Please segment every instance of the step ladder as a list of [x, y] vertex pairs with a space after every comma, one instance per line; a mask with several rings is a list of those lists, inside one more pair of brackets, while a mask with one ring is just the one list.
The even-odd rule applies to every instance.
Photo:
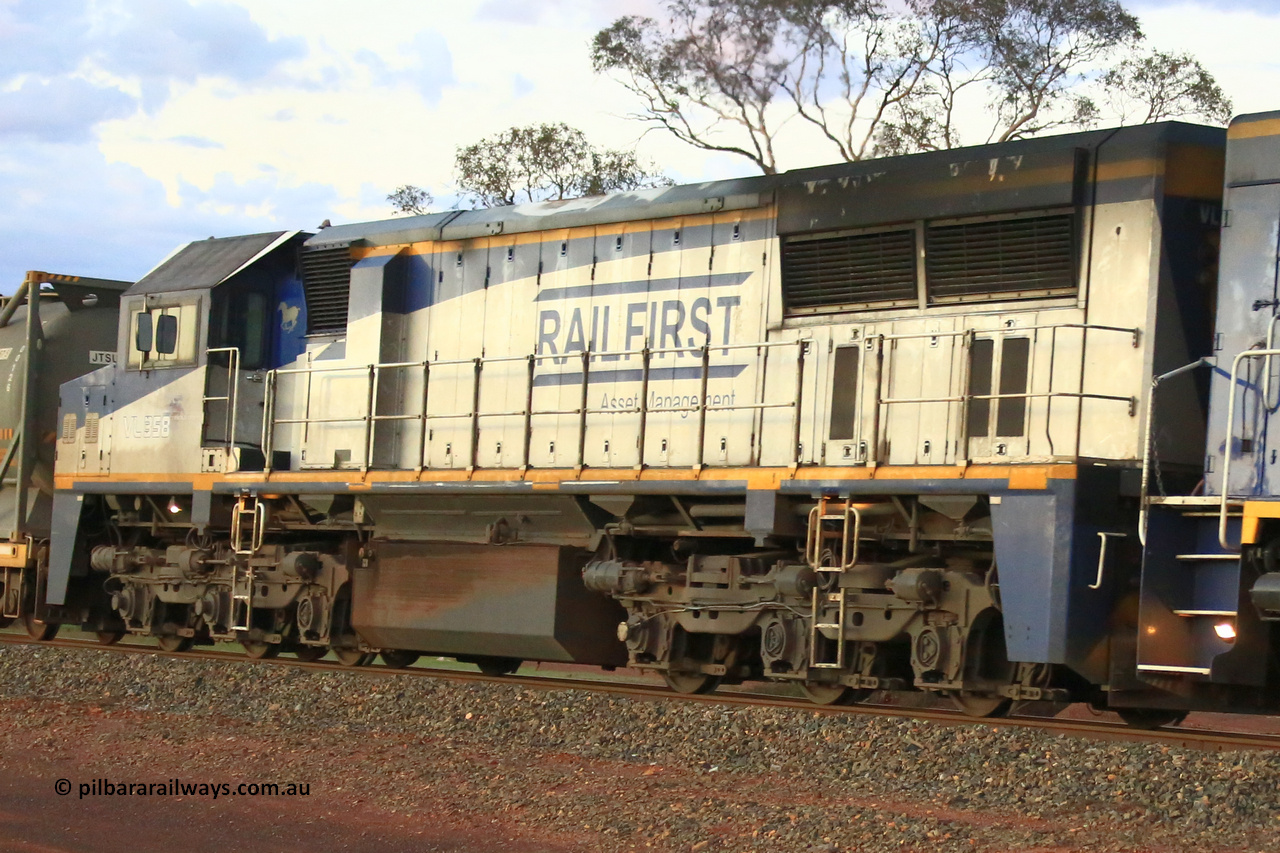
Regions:
[[[1228, 636], [1238, 630], [1247, 630], [1255, 615], [1239, 611], [1241, 602], [1246, 601], [1252, 577], [1238, 549], [1221, 547], [1219, 507], [1221, 499], [1213, 496], [1212, 502], [1187, 500], [1152, 504], [1149, 520], [1150, 527], [1144, 551], [1139, 602], [1135, 668], [1139, 676], [1206, 680], [1223, 684], [1248, 684], [1265, 679], [1266, 655], [1251, 655], [1248, 641]], [[1229, 517], [1230, 542], [1239, 542], [1242, 516], [1233, 512]], [[1227, 636], [1219, 632], [1219, 626], [1226, 626]]]
[[232, 561], [231, 593], [228, 631], [246, 631], [251, 628], [255, 582], [255, 571], [249, 560], [262, 548], [266, 524], [266, 505], [254, 496], [241, 495], [232, 511], [231, 538], [236, 559]]
[[[840, 576], [856, 565], [862, 513], [847, 499], [842, 506], [823, 496], [809, 513], [806, 539], [805, 560], [817, 576], [812, 594], [812, 614], [810, 632], [810, 654], [809, 667], [815, 669], [843, 669], [845, 665], [846, 592], [840, 585]], [[824, 657], [819, 653], [823, 629], [836, 631], [834, 658]], [[823, 622], [821, 618], [831, 605], [836, 605], [836, 622]]]
[[[1229, 601], [1218, 601], [1219, 607], [1193, 605], [1185, 607], [1174, 607], [1171, 611], [1174, 616], [1193, 621], [1205, 620], [1214, 623], [1228, 621], [1234, 626], [1239, 613], [1235, 606], [1228, 607]], [[1239, 553], [1186, 553], [1174, 555], [1176, 561], [1194, 570], [1212, 571], [1215, 564], [1239, 564], [1241, 558]], [[1186, 674], [1206, 676], [1211, 675], [1213, 667], [1205, 665], [1176, 665], [1138, 662], [1137, 671], [1152, 673]], [[1199, 584], [1191, 583], [1190, 588], [1198, 591]], [[1190, 629], [1193, 636], [1196, 628]]]

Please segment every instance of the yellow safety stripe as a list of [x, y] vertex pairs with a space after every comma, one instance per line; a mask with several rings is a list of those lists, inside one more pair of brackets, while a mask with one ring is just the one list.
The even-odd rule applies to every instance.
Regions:
[[266, 483], [332, 483], [343, 480], [351, 490], [365, 490], [382, 483], [447, 483], [528, 482], [535, 490], [556, 490], [563, 484], [590, 482], [706, 482], [745, 481], [749, 489], [777, 489], [784, 483], [816, 483], [824, 481], [942, 481], [1007, 480], [1010, 490], [1044, 490], [1051, 480], [1075, 480], [1078, 468], [1073, 463], [1025, 465], [909, 466], [774, 468], [648, 468], [638, 471], [632, 468], [536, 469], [479, 469], [469, 472], [464, 469], [426, 469], [419, 474], [411, 470], [357, 472], [349, 470], [277, 471], [265, 476], [262, 472], [161, 474], [142, 473], [96, 476], [56, 475], [55, 488], [68, 491], [87, 484], [152, 482], [190, 485], [197, 490], [210, 490], [217, 484]]

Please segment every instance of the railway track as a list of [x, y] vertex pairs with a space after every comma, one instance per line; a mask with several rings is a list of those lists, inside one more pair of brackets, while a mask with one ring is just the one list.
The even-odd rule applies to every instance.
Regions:
[[948, 726], [986, 725], [992, 728], [1023, 729], [1102, 740], [1156, 744], [1208, 751], [1226, 751], [1243, 749], [1280, 750], [1280, 735], [1179, 726], [1153, 730], [1139, 730], [1121, 723], [1016, 714], [1000, 718], [976, 718], [948, 708], [911, 707], [879, 703], [862, 703], [850, 706], [824, 706], [800, 699], [730, 687], [708, 695], [675, 693], [661, 684], [623, 675], [604, 679], [570, 675], [543, 675], [515, 674], [496, 676], [421, 663], [403, 669], [379, 663], [354, 667], [328, 661], [303, 661], [288, 657], [252, 658], [242, 653], [212, 650], [168, 652], [148, 644], [124, 641], [107, 646], [95, 641], [64, 638], [38, 642], [23, 634], [0, 631], [0, 643], [118, 654], [147, 654], [179, 659], [282, 666], [377, 678], [401, 675], [436, 678], [459, 682], [481, 682], [543, 690], [588, 690], [650, 701], [682, 700], [717, 705], [787, 708], [825, 715], [850, 714], [918, 720]]

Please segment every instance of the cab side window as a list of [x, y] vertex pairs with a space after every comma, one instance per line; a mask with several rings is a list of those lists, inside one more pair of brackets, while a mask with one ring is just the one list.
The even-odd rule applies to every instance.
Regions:
[[152, 314], [145, 312], [136, 312], [134, 316], [134, 327], [135, 331], [133, 337], [134, 345], [133, 349], [135, 353], [144, 354], [150, 354], [153, 348], [153, 331]]
[[176, 354], [177, 349], [178, 327], [177, 317], [169, 314], [162, 314], [156, 320], [155, 350], [158, 354], [171, 356]]
[[[256, 290], [229, 291], [215, 294], [210, 325], [210, 347], [236, 347], [239, 352], [238, 367], [245, 370], [259, 370], [267, 367], [271, 330], [269, 321], [272, 316], [271, 304], [265, 294]], [[228, 354], [224, 352], [210, 354], [210, 362], [224, 367], [228, 365]]]
[[194, 365], [196, 360], [197, 306], [193, 304], [139, 306], [130, 312], [132, 329], [128, 366], [133, 369], [148, 369]]

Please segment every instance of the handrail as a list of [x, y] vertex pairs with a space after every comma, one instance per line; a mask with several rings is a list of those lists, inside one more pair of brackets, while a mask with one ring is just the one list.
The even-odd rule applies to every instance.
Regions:
[[365, 430], [363, 463], [361, 467], [362, 473], [366, 473], [370, 466], [372, 451], [373, 431], [377, 400], [377, 390], [379, 374], [377, 365], [368, 365], [368, 383], [366, 413], [364, 420]]
[[[203, 396], [201, 401], [205, 404], [212, 402], [226, 402], [228, 410], [224, 418], [225, 441], [229, 460], [234, 455], [238, 396], [240, 353], [238, 346], [210, 348], [206, 350], [206, 354], [227, 353], [227, 394], [222, 396]], [[208, 409], [206, 404], [203, 411], [207, 418]], [[211, 362], [207, 367], [212, 367]]]
[[[524, 418], [520, 468], [529, 468], [534, 418], [555, 417], [576, 419], [574, 446], [566, 446], [568, 464], [584, 467], [589, 415], [637, 415], [638, 468], [645, 467], [649, 416], [667, 414], [694, 415], [697, 443], [690, 460], [696, 470], [706, 465], [707, 414], [713, 412], [791, 409], [790, 450], [785, 457], [793, 467], [803, 460], [804, 398], [808, 357], [814, 342], [806, 337], [783, 340], [607, 351], [578, 350], [574, 351], [329, 366], [322, 362], [272, 370], [268, 377], [264, 448], [273, 445], [278, 427], [302, 425], [304, 449], [310, 425], [364, 424], [364, 457], [358, 464], [366, 473], [372, 464], [375, 426], [380, 422], [420, 421], [417, 462], [412, 467], [420, 473], [426, 468], [432, 424], [470, 420], [470, 470], [477, 468], [482, 424], [495, 418]], [[969, 359], [962, 357], [957, 390], [955, 371], [949, 381], [953, 392], [939, 397], [887, 397], [888, 342], [945, 337], [963, 339], [966, 351], [973, 340], [986, 336], [1004, 337], [1046, 330], [1076, 329], [1129, 335], [1137, 347], [1142, 330], [1084, 322], [866, 336], [859, 344], [866, 352], [861, 385], [875, 399], [860, 398], [859, 437], [867, 427], [861, 417], [871, 417], [861, 462], [870, 466], [878, 465], [884, 417], [880, 406], [942, 404], [961, 406], [956, 458], [968, 458], [967, 409], [975, 401], [1036, 400], [1072, 399], [1123, 402], [1134, 417], [1138, 402], [1134, 396], [1054, 390], [1056, 376], [1050, 375], [1047, 390], [1034, 390], [1030, 382], [1023, 393], [968, 394]], [[282, 376], [305, 376], [308, 393], [315, 375], [366, 375], [364, 410], [341, 416], [313, 417], [310, 409], [298, 417], [277, 418], [277, 400]], [[711, 402], [707, 394], [718, 356], [741, 352], [764, 354], [776, 349], [795, 351], [794, 391], [777, 387], [786, 374], [766, 377], [767, 366], [756, 361], [761, 376], [743, 402]], [[604, 362], [630, 361], [625, 368], [641, 386], [635, 404], [622, 408], [591, 407], [587, 390]], [[490, 411], [481, 408], [481, 385], [496, 366], [526, 364], [524, 407], [519, 409], [513, 400]], [[440, 372], [452, 368], [473, 370], [470, 407], [463, 411], [430, 412], [428, 404], [442, 379]], [[406, 400], [390, 413], [377, 413], [380, 378], [394, 370], [421, 371], [421, 400]], [[659, 406], [648, 398], [655, 368], [679, 366], [700, 383], [701, 393], [679, 397]], [[572, 387], [578, 392], [553, 409], [534, 409], [534, 391], [547, 377], [566, 394]], [[766, 444], [777, 449], [779, 430], [752, 428], [752, 458], [756, 460]], [[511, 369], [494, 378], [500, 383], [519, 382]], [[560, 370], [538, 370], [549, 363], [557, 365]], [[451, 381], [463, 383], [462, 377], [449, 374]]]
[[958, 337], [970, 334], [990, 334], [1013, 335], [1029, 331], [1066, 329], [1079, 329], [1087, 331], [1111, 331], [1123, 333], [1132, 336], [1134, 348], [1139, 345], [1141, 330], [1136, 328], [1084, 323], [1062, 323], [1058, 324], [1041, 324], [1022, 326], [1002, 326], [990, 329], [969, 328], [956, 330], [934, 331], [877, 335], [885, 340], [930, 339], [944, 337]]
[[1203, 357], [1196, 361], [1156, 376], [1152, 380], [1146, 415], [1141, 475], [1138, 532], [1140, 544], [1145, 548], [1149, 515], [1149, 485], [1152, 441], [1156, 402], [1156, 392], [1160, 383], [1204, 366], [1214, 367], [1215, 363], [1211, 358]]
[[264, 385], [263, 417], [262, 421], [260, 445], [264, 455], [264, 474], [268, 476], [272, 469], [272, 449], [271, 444], [274, 438], [274, 429], [270, 426], [271, 420], [274, 416], [275, 394], [275, 378], [269, 371], [265, 378]]
[[[1266, 408], [1270, 410], [1280, 406], [1280, 397], [1274, 405], [1270, 399], [1271, 384], [1273, 377], [1273, 358], [1268, 356], [1265, 368], [1266, 372], [1264, 384], [1264, 403]], [[1275, 348], [1275, 335], [1277, 324], [1280, 320], [1280, 314], [1274, 314], [1269, 322], [1267, 335], [1266, 348], [1270, 350]]]
[[[825, 513], [827, 499], [823, 498], [810, 509], [807, 522], [805, 548], [805, 559], [809, 567], [817, 571], [838, 569], [839, 572], [845, 572], [853, 568], [857, 563], [862, 523], [862, 512], [851, 499], [846, 499], [840, 515]], [[842, 524], [840, 540], [841, 546], [838, 566], [827, 567], [821, 566], [823, 542], [826, 537], [822, 528], [822, 521], [841, 520]]]
[[[1263, 349], [1259, 350], [1248, 350], [1238, 353], [1233, 359], [1230, 377], [1225, 443], [1218, 530], [1218, 542], [1225, 551], [1240, 551], [1242, 546], [1228, 544], [1227, 537], [1230, 474], [1234, 428], [1237, 386], [1239, 382], [1238, 375], [1240, 365], [1246, 359], [1265, 357], [1270, 358], [1280, 354], [1280, 349]], [[1263, 394], [1267, 393], [1264, 387]]]
[[[804, 364], [810, 340], [797, 339], [751, 343], [598, 352], [589, 350], [569, 354], [551, 353], [321, 367], [313, 365], [269, 371], [267, 376], [263, 444], [269, 474], [276, 428], [287, 425], [364, 424], [364, 454], [359, 466], [366, 473], [373, 463], [374, 427], [378, 422], [421, 421], [417, 472], [425, 468], [427, 438], [431, 421], [471, 420], [470, 469], [477, 468], [480, 420], [497, 417], [524, 417], [525, 433], [522, 467], [530, 466], [530, 429], [534, 416], [577, 416], [576, 466], [584, 467], [588, 415], [640, 415], [639, 466], [645, 466], [644, 433], [649, 414], [697, 414], [700, 440], [695, 469], [704, 466], [706, 419], [707, 412], [793, 409], [791, 463], [799, 463]], [[751, 350], [758, 351], [788, 347], [797, 350], [796, 391], [791, 402], [710, 403], [707, 391], [711, 375], [711, 353]], [[309, 392], [313, 375], [342, 373], [366, 375], [366, 401], [362, 413], [348, 416], [322, 417], [275, 417], [280, 376], [306, 376]], [[635, 355], [640, 356], [641, 392], [637, 405], [625, 408], [590, 407], [588, 401], [592, 362], [607, 357], [611, 362]], [[703, 390], [696, 403], [685, 405], [649, 405], [648, 389], [656, 356], [672, 355], [696, 356]], [[581, 361], [580, 398], [577, 408], [533, 409], [533, 395], [539, 362], [553, 361], [563, 363], [575, 357]], [[488, 365], [527, 363], [525, 408], [517, 410], [482, 411], [480, 404], [481, 380]], [[377, 414], [379, 380], [386, 371], [421, 369], [423, 389], [417, 413]], [[443, 368], [466, 366], [474, 370], [471, 407], [465, 411], [429, 413], [431, 379]]]
[[1122, 538], [1126, 538], [1127, 534], [1119, 532], [1100, 531], [1096, 534], [1100, 537], [1100, 550], [1095, 580], [1092, 584], [1088, 584], [1087, 588], [1091, 590], [1097, 590], [1101, 588], [1104, 578], [1108, 541], [1110, 537]]
[[[588, 356], [592, 359], [608, 358], [613, 362], [621, 357], [642, 356], [646, 353], [660, 357], [670, 354], [700, 356], [703, 349], [725, 352], [736, 350], [796, 347], [798, 343], [808, 343], [803, 340], [770, 341], [745, 344], [720, 344], [691, 347], [656, 348], [611, 351], [574, 351], [578, 357]], [[574, 353], [541, 353], [529, 355], [509, 356], [488, 356], [480, 358], [486, 365], [502, 363], [524, 362], [530, 359], [541, 362], [549, 360], [564, 361], [574, 357]], [[278, 368], [270, 372], [277, 375], [292, 375], [334, 372], [355, 372], [368, 370], [369, 364], [331, 366], [330, 367]], [[383, 363], [374, 365], [381, 369], [399, 369], [421, 367], [428, 363], [434, 368], [439, 367], [473, 365], [476, 358]]]
[[[628, 408], [581, 408], [557, 410], [538, 410], [530, 412], [525, 410], [499, 411], [495, 412], [475, 411], [430, 414], [426, 416], [428, 420], [442, 420], [499, 417], [504, 417], [557, 415], [561, 416], [589, 414], [636, 414], [642, 410], [638, 407]], [[413, 421], [423, 419], [419, 414], [400, 415], [362, 415], [349, 417], [276, 419], [273, 423], [280, 425], [358, 423], [364, 423], [369, 420], [377, 421]], [[795, 408], [796, 404], [792, 403], [763, 403], [724, 405], [709, 405], [704, 408], [707, 412], [746, 410], [758, 410], [776, 408]], [[692, 406], [647, 408], [648, 413], [689, 413], [702, 411], [704, 407]]]
[[[968, 407], [973, 400], [1044, 399], [1051, 403], [1053, 399], [1062, 398], [1082, 400], [1092, 399], [1127, 403], [1129, 417], [1134, 417], [1137, 410], [1137, 401], [1136, 397], [1080, 392], [1061, 391], [1033, 392], [1029, 391], [1021, 393], [989, 394], [963, 394], [940, 397], [902, 398], [880, 398], [878, 405], [909, 404], [922, 405], [944, 403], [961, 403], [961, 410], [958, 428], [961, 432], [957, 440], [957, 454], [967, 453]], [[1046, 435], [1051, 427], [1046, 413]]]
[[[883, 397], [881, 385], [882, 368], [878, 368], [873, 407], [873, 438], [867, 454], [867, 464], [875, 464], [879, 439], [881, 406], [899, 405], [960, 404], [957, 432], [956, 461], [966, 460], [968, 455], [968, 424], [970, 404], [975, 400], [1046, 399], [1045, 425], [1046, 437], [1052, 449], [1051, 422], [1049, 415], [1054, 398], [1083, 400], [1090, 399], [1127, 403], [1129, 417], [1136, 416], [1138, 402], [1137, 397], [1083, 392], [1083, 366], [1081, 374], [1081, 391], [1053, 391], [1054, 374], [1052, 367], [1058, 331], [1062, 329], [1079, 329], [1085, 331], [1111, 331], [1131, 336], [1134, 348], [1139, 346], [1141, 330], [1136, 328], [1084, 323], [1062, 323], [1022, 326], [1003, 326], [991, 329], [958, 329], [869, 336], [867, 342], [877, 338], [876, 355], [878, 365], [882, 365], [886, 341], [892, 343], [901, 340], [937, 339], [944, 337], [962, 339], [959, 345], [966, 354], [980, 336], [1007, 336], [1042, 330], [1052, 331], [1050, 370], [1048, 374], [1048, 391], [1032, 391], [1030, 373], [1026, 392], [1018, 393], [968, 394], [970, 362], [967, 356], [961, 359], [959, 392], [937, 397]], [[1079, 453], [1079, 430], [1077, 426], [1075, 454]]]
[[883, 398], [880, 402], [885, 405], [894, 404], [921, 404], [951, 402], [961, 402], [965, 400], [1038, 399], [1043, 398], [1061, 397], [1108, 400], [1128, 403], [1130, 408], [1130, 417], [1134, 416], [1136, 409], [1136, 398], [1132, 396], [1109, 395], [1092, 393], [1059, 391], [1060, 392], [1027, 392], [1019, 393], [958, 395], [943, 397], [911, 398]]

